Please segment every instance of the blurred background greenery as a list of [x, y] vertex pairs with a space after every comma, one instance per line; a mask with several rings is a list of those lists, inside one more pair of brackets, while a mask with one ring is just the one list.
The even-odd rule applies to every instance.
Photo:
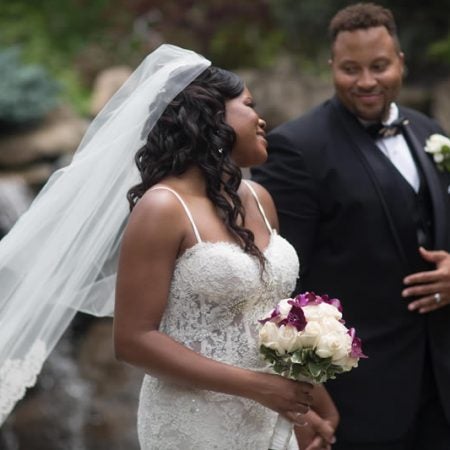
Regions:
[[[9, 120], [28, 120], [52, 107], [52, 99], [58, 94], [80, 113], [87, 114], [91, 86], [97, 73], [107, 67], [114, 65], [128, 65], [134, 68], [146, 54], [164, 41], [196, 50], [212, 60], [214, 64], [231, 69], [272, 67], [281, 55], [287, 55], [301, 70], [319, 76], [326, 76], [328, 54], [327, 25], [333, 14], [341, 7], [354, 2], [342, 0], [224, 0], [42, 0], [19, 0], [0, 2], [0, 71], [4, 80], [0, 86], [0, 122], [5, 111], [23, 101], [25, 106], [21, 110], [13, 111]], [[450, 0], [430, 0], [426, 5], [420, 0], [385, 0], [377, 2], [388, 7], [394, 12], [399, 28], [400, 39], [407, 58], [408, 80], [415, 83], [429, 83], [450, 74]]]

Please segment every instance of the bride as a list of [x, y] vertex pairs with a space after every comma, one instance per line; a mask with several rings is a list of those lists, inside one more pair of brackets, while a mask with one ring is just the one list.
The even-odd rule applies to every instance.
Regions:
[[287, 297], [293, 291], [298, 272], [298, 260], [293, 247], [276, 233], [277, 221], [274, 205], [266, 190], [254, 183], [242, 182], [239, 168], [261, 164], [266, 158], [265, 122], [256, 113], [251, 94], [236, 75], [212, 66], [206, 69], [169, 104], [135, 157], [143, 181], [129, 191], [132, 211], [123, 237], [117, 280], [114, 337], [117, 356], [124, 361], [142, 368], [147, 372], [142, 386], [138, 418], [140, 443], [143, 449], [263, 449], [268, 447], [277, 412], [300, 424], [311, 402], [311, 386], [262, 372], [263, 364], [258, 357], [257, 326], [259, 318], [272, 308], [276, 300]]
[[[258, 355], [257, 320], [294, 289], [299, 263], [293, 247], [277, 234], [277, 217], [271, 197], [259, 184], [242, 180], [239, 168], [260, 164], [266, 159], [265, 123], [256, 113], [250, 92], [235, 74], [212, 66], [201, 55], [165, 44], [150, 55], [94, 121], [70, 165], [54, 175], [30, 209], [0, 246], [0, 280], [10, 280], [1, 286], [0, 324], [7, 324], [1, 342], [14, 342], [13, 350], [0, 343], [0, 386], [14, 386], [13, 391], [3, 388], [6, 399], [0, 410], [4, 417], [39, 373], [43, 362], [77, 309], [100, 315], [111, 314], [114, 299], [114, 341], [117, 358], [145, 370], [138, 411], [139, 440], [142, 449], [267, 449], [278, 412], [299, 426], [311, 407], [334, 408], [324, 388], [266, 373]], [[333, 427], [323, 427], [323, 441], [332, 442]], [[13, 382], [18, 367], [26, 371], [19, 382]], [[129, 218], [124, 206], [126, 190], [130, 208]], [[134, 153], [140, 178], [132, 166]]]

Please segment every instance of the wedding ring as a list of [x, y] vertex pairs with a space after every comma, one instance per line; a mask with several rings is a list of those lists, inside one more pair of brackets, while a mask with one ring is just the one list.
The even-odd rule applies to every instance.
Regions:
[[440, 293], [436, 293], [435, 292], [434, 297], [436, 303], [440, 303], [441, 301], [441, 295]]

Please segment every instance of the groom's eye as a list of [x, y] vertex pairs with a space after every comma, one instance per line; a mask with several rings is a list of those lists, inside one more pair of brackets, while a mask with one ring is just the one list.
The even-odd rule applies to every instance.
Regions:
[[376, 72], [383, 72], [388, 66], [388, 62], [386, 61], [380, 61], [373, 64], [372, 69]]
[[356, 74], [358, 72], [358, 68], [356, 66], [350, 65], [345, 65], [347, 66], [343, 66], [341, 69], [345, 74], [352, 75]]

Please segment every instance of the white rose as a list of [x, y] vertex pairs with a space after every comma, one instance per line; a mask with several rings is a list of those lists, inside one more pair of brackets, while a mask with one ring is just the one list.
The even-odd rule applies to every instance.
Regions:
[[326, 317], [325, 317], [320, 320], [320, 322], [323, 330], [323, 334], [334, 333], [340, 333], [344, 334], [348, 332], [348, 330], [343, 323], [338, 320], [334, 318]]
[[278, 351], [282, 354], [279, 344], [279, 339], [278, 334], [279, 336], [278, 326], [274, 323], [269, 321], [264, 324], [259, 331], [259, 335], [260, 345], [263, 345], [268, 348]]
[[442, 151], [442, 147], [447, 145], [450, 149], [450, 139], [440, 134], [434, 134], [430, 136], [426, 142], [425, 150], [429, 153], [441, 153]]
[[293, 351], [297, 349], [297, 345], [296, 341], [298, 332], [295, 327], [282, 325], [280, 328], [273, 322], [266, 322], [260, 330], [259, 334], [260, 344], [272, 349], [276, 351], [280, 354]]
[[346, 333], [330, 333], [320, 336], [316, 349], [316, 353], [319, 357], [323, 358], [327, 358], [331, 357], [332, 361], [339, 360], [347, 356], [351, 347], [351, 337]]
[[358, 365], [358, 358], [356, 358], [348, 356], [344, 356], [343, 358], [337, 360], [333, 360], [333, 364], [342, 367], [344, 371], [349, 371], [353, 368], [357, 367]]
[[298, 349], [297, 338], [298, 333], [297, 329], [293, 326], [287, 325], [283, 325], [279, 327], [279, 344], [281, 349], [285, 352], [290, 352], [294, 351]]
[[312, 320], [320, 320], [325, 317], [332, 317], [338, 319], [338, 320], [342, 318], [342, 315], [337, 308], [327, 303], [321, 303], [317, 305], [308, 305], [303, 308], [304, 313], [307, 321]]
[[293, 299], [288, 298], [280, 301], [278, 304], [280, 314], [280, 318], [281, 320], [286, 319], [292, 307], [292, 305], [287, 303]]
[[433, 156], [433, 158], [436, 163], [440, 163], [443, 162], [444, 158], [444, 155], [441, 153], [434, 153]]
[[316, 348], [320, 335], [324, 333], [321, 326], [318, 321], [309, 321], [306, 325], [304, 330], [298, 334], [297, 339], [297, 343], [300, 348]]

